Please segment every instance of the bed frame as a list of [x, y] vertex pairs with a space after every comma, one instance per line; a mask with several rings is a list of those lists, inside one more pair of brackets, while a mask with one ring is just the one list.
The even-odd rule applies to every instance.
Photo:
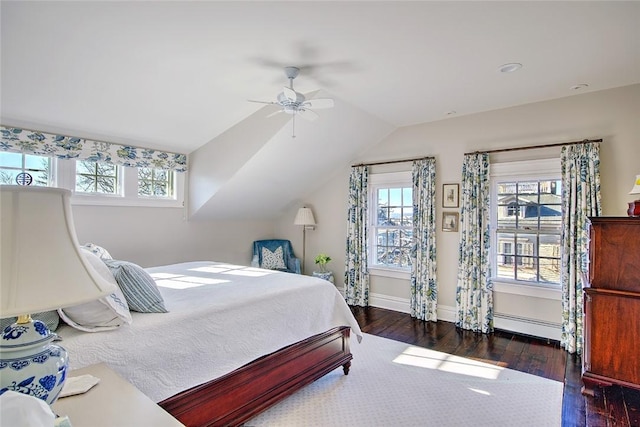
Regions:
[[204, 426], [233, 426], [240, 425], [264, 410], [342, 365], [345, 375], [348, 375], [352, 357], [349, 346], [350, 327], [342, 326], [311, 337], [256, 360], [224, 376], [179, 393], [158, 404], [180, 421], [189, 427]]

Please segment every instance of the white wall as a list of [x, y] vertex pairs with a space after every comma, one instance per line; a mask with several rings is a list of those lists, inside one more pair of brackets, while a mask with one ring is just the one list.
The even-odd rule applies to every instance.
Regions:
[[[633, 199], [628, 193], [632, 186], [635, 175], [640, 174], [640, 84], [603, 91], [583, 94], [560, 99], [400, 128], [375, 147], [354, 159], [352, 163], [409, 158], [420, 156], [435, 156], [437, 163], [437, 260], [440, 319], [452, 320], [457, 276], [457, 255], [459, 234], [441, 232], [441, 214], [442, 183], [460, 183], [463, 154], [471, 151], [524, 146], [581, 140], [587, 138], [602, 138], [601, 151], [601, 187], [604, 216], [626, 216], [627, 202]], [[313, 270], [313, 257], [320, 252], [327, 252], [333, 259], [329, 266], [335, 273], [337, 287], [343, 287], [347, 194], [349, 167], [340, 170], [319, 192], [308, 195], [304, 202], [313, 209], [318, 223], [317, 230], [307, 233], [307, 271]], [[514, 318], [524, 317], [545, 325], [560, 323], [560, 302], [543, 298], [526, 298], [509, 294], [495, 294], [496, 313], [504, 315], [503, 325], [511, 324]], [[381, 297], [392, 307], [397, 299], [409, 301], [409, 281], [376, 277], [371, 282], [371, 293], [374, 298]], [[292, 226], [296, 206], [277, 225], [277, 232], [289, 235], [297, 253], [301, 253], [301, 231]], [[551, 150], [520, 151], [510, 154], [497, 155], [501, 160], [545, 157]]]
[[252, 242], [257, 239], [273, 237], [273, 221], [185, 221], [184, 210], [180, 208], [155, 208], [92, 206], [73, 206], [74, 221], [79, 242], [83, 244], [89, 242], [105, 247], [115, 259], [127, 260], [145, 267], [188, 261], [205, 260], [213, 260], [245, 265], [249, 265], [251, 260]]

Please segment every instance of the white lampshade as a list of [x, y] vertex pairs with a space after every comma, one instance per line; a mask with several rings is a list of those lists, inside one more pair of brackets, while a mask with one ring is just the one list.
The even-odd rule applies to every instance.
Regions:
[[74, 228], [70, 202], [70, 191], [56, 188], [1, 185], [0, 214], [1, 223], [0, 236], [1, 243], [0, 250], [1, 265], [0, 278], [0, 317], [10, 317], [57, 309], [95, 300], [115, 292], [115, 287], [100, 277], [82, 255]]
[[305, 226], [316, 225], [313, 213], [311, 209], [306, 207], [301, 207], [298, 211], [294, 221], [294, 225], [301, 225]]
[[635, 183], [634, 186], [629, 193], [630, 194], [640, 194], [640, 175], [637, 175], [635, 179]]

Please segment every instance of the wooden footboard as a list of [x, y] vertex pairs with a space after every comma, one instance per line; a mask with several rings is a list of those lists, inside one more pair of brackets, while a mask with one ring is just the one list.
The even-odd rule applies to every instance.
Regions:
[[338, 367], [343, 366], [344, 374], [348, 374], [352, 357], [349, 346], [350, 327], [342, 326], [309, 338], [254, 361], [222, 377], [185, 391], [160, 402], [162, 407], [187, 426], [231, 426], [240, 425], [279, 401]]

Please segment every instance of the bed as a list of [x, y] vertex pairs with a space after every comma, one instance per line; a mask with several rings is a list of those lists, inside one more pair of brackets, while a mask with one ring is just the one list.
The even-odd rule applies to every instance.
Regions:
[[167, 313], [131, 313], [133, 323], [110, 331], [89, 333], [63, 325], [57, 332], [69, 354], [70, 368], [75, 369], [103, 361], [186, 425], [239, 425], [305, 385], [341, 366], [347, 375], [351, 362], [350, 337], [363, 338], [360, 328], [341, 295], [331, 283], [319, 278], [215, 262], [204, 261], [184, 263], [145, 269], [155, 281], [166, 305]]

